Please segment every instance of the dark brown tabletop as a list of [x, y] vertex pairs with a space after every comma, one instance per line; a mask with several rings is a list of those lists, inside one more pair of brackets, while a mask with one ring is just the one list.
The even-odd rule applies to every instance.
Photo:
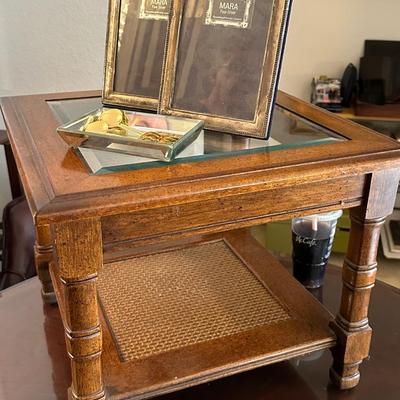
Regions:
[[[340, 391], [329, 384], [328, 371], [331, 361], [330, 351], [315, 353], [303, 358], [266, 367], [162, 397], [163, 400], [197, 400], [230, 399], [273, 400], [299, 399], [303, 400], [322, 399], [360, 399], [364, 400], [375, 399], [389, 400], [400, 399], [400, 313], [392, 311], [400, 308], [400, 291], [379, 281], [374, 289], [370, 312], [370, 321], [375, 333], [373, 337], [371, 356], [361, 367], [362, 378], [358, 387], [350, 391]], [[24, 400], [28, 399], [49, 400], [65, 400], [70, 380], [69, 362], [66, 356], [62, 325], [57, 307], [44, 305], [40, 297], [40, 282], [36, 278], [0, 293], [0, 341], [1, 345], [0, 358], [0, 400]], [[341, 281], [339, 268], [331, 267], [328, 273], [325, 286], [322, 294], [324, 303], [330, 310], [336, 310], [340, 299]]]

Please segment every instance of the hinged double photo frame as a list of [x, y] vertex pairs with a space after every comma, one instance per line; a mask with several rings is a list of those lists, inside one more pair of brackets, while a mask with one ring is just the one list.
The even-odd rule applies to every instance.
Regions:
[[205, 129], [267, 139], [279, 75], [292, 0], [110, 0], [103, 102], [108, 105], [157, 111], [162, 114], [204, 120]]

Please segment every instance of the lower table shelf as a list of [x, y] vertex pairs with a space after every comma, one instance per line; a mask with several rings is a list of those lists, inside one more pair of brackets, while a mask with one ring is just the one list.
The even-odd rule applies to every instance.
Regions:
[[328, 326], [333, 317], [257, 242], [247, 230], [232, 232], [192, 244], [176, 244], [172, 247], [150, 251], [125, 260], [107, 263], [99, 275], [98, 290], [103, 322], [103, 348], [102, 365], [107, 394], [109, 399], [142, 399], [177, 390], [333, 346], [335, 342], [335, 336]]

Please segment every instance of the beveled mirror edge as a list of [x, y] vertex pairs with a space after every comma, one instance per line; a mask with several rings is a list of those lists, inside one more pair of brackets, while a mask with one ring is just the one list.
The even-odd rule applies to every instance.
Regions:
[[[163, 114], [201, 119], [206, 123], [206, 129], [225, 132], [242, 136], [249, 136], [259, 138], [266, 138], [268, 134], [267, 127], [272, 117], [273, 104], [276, 94], [277, 84], [288, 26], [292, 0], [274, 0], [273, 12], [271, 19], [271, 26], [268, 33], [264, 57], [264, 65], [254, 120], [242, 120], [214, 115], [210, 115], [184, 110], [176, 109], [172, 107], [176, 77], [176, 69], [179, 55], [178, 50], [181, 26], [184, 9], [184, 0], [172, 0], [171, 12], [168, 27], [165, 57], [163, 65], [163, 74], [158, 111]], [[268, 60], [268, 55], [272, 52], [273, 56]]]
[[102, 100], [103, 104], [113, 106], [125, 106], [129, 108], [139, 108], [149, 110], [157, 110], [160, 99], [141, 96], [137, 96], [123, 93], [119, 93], [114, 90], [114, 85], [115, 69], [117, 57], [118, 33], [120, 21], [121, 5], [121, 0], [109, 0], [108, 19], [106, 39], [104, 79], [104, 85], [102, 95]]

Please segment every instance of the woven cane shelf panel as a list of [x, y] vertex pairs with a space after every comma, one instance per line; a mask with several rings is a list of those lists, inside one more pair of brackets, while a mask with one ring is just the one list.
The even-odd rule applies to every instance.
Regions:
[[189, 248], [135, 258], [106, 265], [99, 277], [98, 289], [100, 302], [118, 348], [122, 361], [133, 361], [195, 344], [225, 337], [249, 330], [256, 327], [275, 323], [291, 318], [287, 312], [273, 296], [232, 252], [223, 241], [218, 241], [199, 245]]

